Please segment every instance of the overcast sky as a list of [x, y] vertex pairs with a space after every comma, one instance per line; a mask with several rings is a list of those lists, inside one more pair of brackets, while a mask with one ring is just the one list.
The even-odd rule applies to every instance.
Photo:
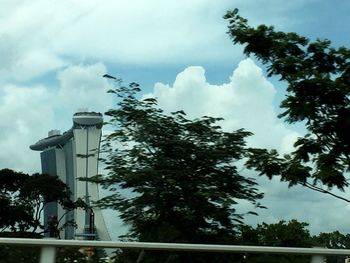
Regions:
[[[0, 122], [0, 167], [32, 173], [40, 171], [40, 154], [29, 150], [29, 145], [46, 136], [49, 129], [66, 130], [70, 128], [72, 114], [80, 108], [103, 112], [113, 106], [113, 98], [105, 93], [112, 85], [100, 76], [106, 73], [122, 78], [127, 82], [138, 82], [143, 86], [143, 94], [157, 96], [161, 107], [167, 111], [184, 109], [192, 118], [207, 115], [224, 117], [223, 126], [227, 131], [244, 127], [255, 134], [249, 140], [250, 146], [275, 148], [282, 152], [291, 151], [294, 139], [303, 132], [302, 127], [288, 126], [277, 118], [279, 103], [283, 97], [285, 84], [267, 78], [261, 65], [253, 58], [246, 58], [242, 53], [242, 47], [233, 45], [226, 33], [228, 24], [222, 18], [226, 11], [237, 7], [252, 25], [263, 24], [274, 25], [278, 30], [294, 31], [314, 39], [318, 37], [331, 39], [336, 46], [350, 46], [349, 1], [299, 0], [288, 1], [274, 0], [134, 0], [125, 1], [111, 0], [75, 0], [58, 1], [36, 0], [2, 0], [0, 4]], [[301, 188], [290, 189], [277, 178], [271, 181], [256, 177], [265, 196], [261, 203], [269, 208], [260, 212], [260, 217], [247, 217], [247, 222], [254, 224], [263, 222], [274, 223], [281, 219], [296, 219], [310, 223], [312, 233], [339, 230], [345, 233], [350, 232], [350, 227], [347, 222], [350, 208], [345, 202]], [[110, 218], [109, 224], [117, 226]]]

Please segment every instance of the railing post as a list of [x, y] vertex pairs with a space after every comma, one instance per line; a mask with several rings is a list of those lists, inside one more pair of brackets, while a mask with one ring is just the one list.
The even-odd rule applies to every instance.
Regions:
[[313, 257], [312, 255], [311, 262], [312, 263], [324, 263], [325, 261], [325, 257], [322, 255], [314, 255]]
[[[51, 245], [43, 245], [41, 249], [40, 262], [41, 263], [55, 263], [56, 261], [56, 247]], [[46, 238], [49, 239], [57, 239], [55, 238]]]

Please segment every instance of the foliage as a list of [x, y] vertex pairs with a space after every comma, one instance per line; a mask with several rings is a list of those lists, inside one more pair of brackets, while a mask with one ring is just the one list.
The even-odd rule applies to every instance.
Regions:
[[106, 261], [102, 259], [96, 249], [91, 249], [94, 251], [93, 255], [88, 257], [85, 253], [82, 252], [82, 248], [74, 248], [72, 247], [68, 248], [62, 247], [64, 248], [60, 248], [57, 250], [56, 263], [101, 263]]
[[[298, 139], [295, 144], [296, 150], [290, 155], [283, 158], [277, 158], [276, 153], [265, 150], [256, 151], [252, 152], [253, 161], [249, 163], [250, 167], [254, 167], [262, 173], [270, 176], [281, 175], [281, 179], [290, 182], [290, 185], [301, 184], [314, 190], [330, 194], [328, 190], [319, 187], [318, 182], [323, 183], [327, 188], [335, 187], [342, 189], [348, 186], [348, 179], [350, 163], [350, 49], [343, 47], [336, 48], [331, 46], [331, 41], [318, 39], [313, 42], [307, 38], [294, 33], [286, 33], [277, 31], [271, 26], [261, 25], [255, 28], [249, 26], [246, 19], [242, 18], [237, 9], [227, 12], [224, 18], [229, 22], [228, 32], [234, 43], [244, 44], [244, 53], [248, 55], [252, 54], [267, 67], [268, 76], [279, 76], [280, 80], [288, 84], [286, 98], [281, 102], [281, 107], [285, 110], [280, 116], [290, 123], [303, 122], [308, 132], [304, 137]], [[341, 198], [349, 202], [349, 199]]]
[[335, 249], [350, 249], [350, 234], [346, 234], [346, 235], [343, 234], [338, 231], [333, 231], [335, 232], [325, 233], [321, 233], [316, 237], [315, 238], [315, 242], [316, 240], [317, 244], [323, 247]]
[[258, 225], [256, 229], [259, 239], [259, 245], [264, 246], [269, 246], [292, 247], [312, 247], [312, 242], [311, 237], [309, 231], [305, 228], [309, 225], [304, 222], [298, 222], [297, 220], [293, 220], [286, 222], [282, 220], [277, 223], [273, 224], [269, 224], [263, 223]]
[[39, 262], [40, 248], [38, 247], [23, 247], [11, 246], [1, 245], [0, 248], [0, 253], [1, 255], [0, 259], [0, 263], [34, 263]]
[[[317, 246], [329, 248], [334, 249], [350, 249], [350, 234], [343, 234], [338, 231], [333, 231], [335, 232], [325, 233], [321, 233], [317, 236], [314, 237], [314, 241]], [[327, 258], [327, 262], [330, 263], [341, 263], [345, 262], [345, 256], [328, 256]]]
[[[256, 188], [256, 184], [253, 179], [240, 175], [237, 168], [237, 162], [248, 155], [248, 150], [245, 144], [245, 138], [252, 134], [242, 129], [231, 132], [224, 132], [218, 124], [221, 118], [204, 117], [193, 120], [187, 119], [183, 110], [167, 114], [157, 107], [157, 101], [153, 97], [139, 100], [135, 97], [140, 89], [137, 84], [132, 83], [127, 87], [120, 86], [110, 91], [119, 97], [118, 108], [110, 110], [105, 114], [111, 118], [108, 123], [116, 129], [106, 137], [104, 148], [107, 154], [105, 163], [109, 172], [107, 177], [98, 176], [93, 179], [114, 193], [98, 202], [99, 206], [113, 208], [120, 212], [122, 220], [130, 227], [128, 234], [123, 238], [141, 241], [233, 244], [238, 224], [242, 224], [243, 214], [237, 213], [234, 206], [240, 198], [261, 207], [257, 200], [263, 197]], [[175, 254], [146, 252], [142, 262], [189, 262], [188, 253], [179, 253]], [[191, 252], [191, 262], [229, 262], [212, 255], [202, 255], [195, 258]], [[139, 255], [135, 255], [135, 261]]]
[[[41, 248], [37, 246], [36, 247], [24, 246], [18, 246], [0, 245], [0, 252], [1, 255], [0, 259], [0, 263], [35, 263], [39, 262]], [[55, 262], [60, 263], [95, 263], [110, 262], [100, 258], [97, 252], [92, 257], [88, 257], [80, 252], [78, 248], [57, 248], [56, 258]]]
[[[51, 202], [58, 202], [65, 210], [70, 211], [78, 207], [84, 207], [80, 200], [76, 202], [71, 201], [69, 188], [56, 176], [52, 176], [45, 174], [36, 174], [30, 175], [18, 172], [8, 169], [2, 169], [0, 172], [0, 227], [1, 231], [0, 236], [4, 237], [23, 238], [42, 238], [42, 235], [45, 230], [40, 217], [45, 206]], [[17, 247], [4, 245], [0, 246], [1, 262], [39, 262], [40, 247]], [[78, 252], [76, 248], [68, 251], [61, 249], [56, 262], [93, 262], [86, 260], [85, 256]]]
[[9, 169], [2, 169], [0, 172], [0, 228], [3, 235], [10, 235], [16, 237], [38, 237], [38, 231], [42, 233], [44, 228], [40, 220], [40, 216], [45, 206], [50, 202], [56, 201], [66, 209], [70, 210], [75, 208], [76, 204], [70, 200], [70, 193], [68, 187], [56, 176], [52, 176], [44, 174], [38, 174], [30, 175], [13, 171]]
[[[313, 247], [314, 242], [309, 232], [306, 228], [309, 224], [295, 220], [288, 221], [290, 222], [280, 221], [278, 223], [272, 224], [263, 223], [254, 228], [250, 226], [242, 226], [240, 233], [239, 243], [243, 245], [265, 246], [288, 247]], [[259, 263], [295, 263], [306, 263], [310, 262], [310, 256], [290, 255], [270, 255], [252, 254], [248, 254], [242, 262]]]

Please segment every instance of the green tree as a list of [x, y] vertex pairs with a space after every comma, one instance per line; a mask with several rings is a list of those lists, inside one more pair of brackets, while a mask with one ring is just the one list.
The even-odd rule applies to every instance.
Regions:
[[[69, 189], [58, 177], [41, 174], [30, 175], [8, 169], [2, 169], [0, 172], [0, 236], [4, 237], [41, 238], [44, 231], [44, 227], [41, 222], [40, 217], [44, 208], [49, 202], [56, 201], [62, 205], [65, 209], [72, 209], [76, 206], [70, 199]], [[11, 263], [12, 262], [38, 262], [40, 248], [5, 246], [0, 246], [1, 262]]]
[[[260, 150], [252, 151], [253, 160], [249, 163], [249, 167], [254, 167], [263, 174], [268, 176], [281, 175], [281, 179], [289, 182], [290, 186], [300, 184], [317, 191], [330, 194], [349, 202], [350, 200], [330, 192], [329, 188], [336, 187], [342, 190], [349, 185], [350, 150], [350, 50], [344, 47], [334, 48], [329, 40], [317, 40], [312, 42], [307, 38], [294, 33], [288, 33], [277, 31], [271, 26], [261, 25], [255, 28], [249, 26], [247, 20], [240, 16], [237, 9], [227, 12], [224, 18], [228, 20], [229, 35], [235, 44], [244, 44], [244, 53], [248, 55], [252, 54], [267, 67], [268, 76], [278, 76], [280, 80], [287, 84], [286, 97], [280, 105], [285, 110], [280, 116], [290, 123], [303, 122], [307, 130], [307, 134], [297, 140], [295, 144], [296, 150], [288, 156], [280, 157], [276, 151]], [[326, 187], [320, 187], [318, 183], [322, 183]]]
[[257, 225], [256, 229], [259, 239], [259, 245], [264, 246], [294, 247], [311, 247], [313, 244], [312, 239], [309, 232], [306, 228], [308, 224], [304, 222], [300, 222], [296, 220], [291, 220], [288, 222], [282, 220], [277, 223], [273, 224], [268, 224], [264, 223]]
[[[0, 172], [0, 236], [5, 237], [38, 238], [42, 238], [45, 230], [42, 223], [41, 216], [44, 209], [50, 202], [58, 202], [66, 211], [70, 211], [78, 207], [84, 207], [85, 203], [80, 200], [75, 202], [71, 201], [69, 188], [58, 177], [45, 174], [36, 174], [30, 175], [8, 169], [2, 169]], [[38, 262], [39, 258], [40, 248], [5, 246], [0, 246], [1, 262], [11, 263], [12, 262]], [[58, 262], [74, 262], [79, 259], [79, 262], [87, 262], [84, 256], [75, 249], [65, 250], [60, 249], [58, 256]]]
[[18, 197], [20, 190], [23, 186], [25, 182], [28, 178], [28, 175], [22, 173], [18, 173], [8, 169], [4, 169], [0, 171], [0, 232], [9, 231], [14, 233], [19, 232], [24, 232], [29, 229], [34, 227], [33, 213], [33, 209], [25, 200]]
[[[338, 231], [333, 231], [335, 232], [325, 233], [321, 233], [318, 235], [313, 237], [314, 241], [317, 246], [329, 248], [334, 249], [350, 249], [350, 234], [343, 234]], [[327, 259], [327, 263], [341, 263], [345, 262], [345, 256], [328, 256]]]
[[51, 202], [58, 202], [64, 209], [71, 210], [76, 208], [78, 204], [70, 200], [70, 192], [68, 187], [56, 176], [52, 176], [45, 174], [36, 174], [30, 175], [18, 172], [8, 169], [2, 169], [0, 172], [0, 233], [16, 237], [38, 237], [44, 232], [44, 227], [40, 219], [45, 206]]
[[323, 247], [335, 249], [350, 249], [350, 234], [346, 234], [346, 235], [343, 234], [338, 231], [333, 231], [335, 232], [325, 233], [321, 233], [318, 235], [314, 237], [316, 243], [321, 246]]
[[[246, 245], [265, 246], [288, 247], [311, 247], [314, 245], [314, 241], [307, 229], [308, 223], [300, 222], [296, 220], [292, 220], [288, 222], [282, 220], [274, 224], [263, 223], [254, 228], [250, 226], [242, 226], [239, 237], [239, 243]], [[242, 262], [259, 263], [310, 263], [310, 256], [290, 255], [247, 254]]]
[[[239, 174], [237, 162], [248, 155], [248, 150], [245, 144], [245, 138], [252, 134], [242, 129], [231, 132], [224, 132], [217, 123], [219, 118], [204, 117], [193, 120], [187, 119], [183, 111], [166, 114], [158, 108], [156, 99], [150, 98], [139, 100], [135, 97], [140, 90], [137, 84], [132, 83], [127, 87], [119, 86], [114, 90], [109, 91], [119, 96], [118, 108], [107, 111], [106, 115], [110, 117], [109, 124], [116, 129], [106, 137], [104, 148], [107, 155], [105, 161], [109, 176], [98, 176], [93, 180], [114, 193], [98, 202], [99, 206], [117, 209], [123, 221], [130, 227], [128, 233], [124, 238], [141, 241], [199, 243], [233, 244], [238, 225], [242, 224], [243, 214], [236, 212], [235, 205], [240, 199], [246, 200], [260, 208], [258, 201], [263, 195], [257, 191], [255, 181]], [[178, 253], [145, 252], [142, 262], [229, 262], [227, 258], [212, 254]], [[122, 253], [126, 263], [132, 253]], [[134, 255], [132, 263], [139, 255]]]

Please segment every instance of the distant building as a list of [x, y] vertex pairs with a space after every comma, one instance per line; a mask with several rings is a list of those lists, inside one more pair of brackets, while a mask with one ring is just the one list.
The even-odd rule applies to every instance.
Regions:
[[[99, 197], [97, 184], [87, 182], [79, 180], [79, 178], [89, 178], [98, 174], [98, 163], [101, 134], [101, 130], [103, 122], [103, 118], [101, 113], [83, 111], [73, 114], [73, 127], [62, 134], [57, 130], [50, 131], [47, 137], [30, 146], [31, 150], [41, 151], [41, 159], [42, 173], [59, 176], [60, 179], [68, 185], [72, 193], [72, 200], [83, 199], [89, 207], [92, 201], [97, 200]], [[82, 209], [77, 209], [68, 213], [64, 216], [65, 211], [56, 203], [50, 203], [44, 211], [44, 224], [46, 228], [51, 224], [50, 220], [55, 217], [59, 219], [63, 216], [62, 224], [74, 221], [77, 227], [72, 225], [65, 228], [60, 232], [60, 237], [64, 239], [91, 239], [110, 240], [101, 210], [96, 208]]]

